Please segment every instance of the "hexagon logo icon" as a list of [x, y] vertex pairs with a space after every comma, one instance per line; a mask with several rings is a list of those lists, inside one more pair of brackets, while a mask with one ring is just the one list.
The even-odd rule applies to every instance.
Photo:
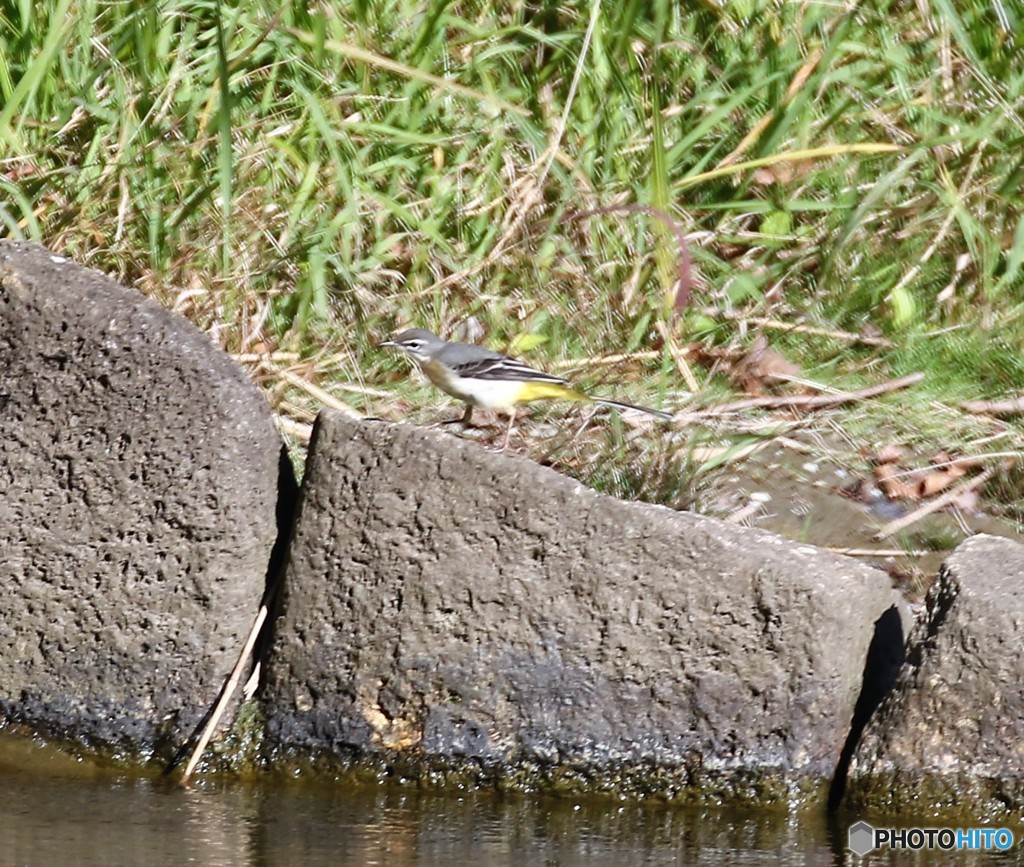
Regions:
[[862, 820], [849, 827], [849, 837], [848, 842], [849, 848], [857, 855], [862, 857], [871, 851], [874, 847], [874, 832], [872, 826]]

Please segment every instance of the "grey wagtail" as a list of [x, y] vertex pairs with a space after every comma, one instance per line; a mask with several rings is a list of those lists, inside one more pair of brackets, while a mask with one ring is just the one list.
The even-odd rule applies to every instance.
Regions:
[[670, 421], [673, 416], [659, 410], [614, 400], [592, 397], [576, 389], [565, 379], [530, 367], [516, 360], [478, 345], [446, 341], [429, 331], [414, 328], [399, 333], [381, 345], [397, 347], [410, 356], [433, 384], [448, 394], [466, 403], [466, 409], [461, 421], [470, 424], [473, 407], [502, 410], [511, 414], [502, 447], [507, 449], [515, 418], [515, 407], [520, 404], [545, 399], [557, 399], [593, 403], [638, 411]]

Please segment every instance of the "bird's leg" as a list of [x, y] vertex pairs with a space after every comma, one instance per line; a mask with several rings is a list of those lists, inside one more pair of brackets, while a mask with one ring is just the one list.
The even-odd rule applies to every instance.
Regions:
[[513, 429], [516, 417], [514, 408], [510, 413], [509, 421], [501, 449], [501, 451], [505, 451], [508, 447], [510, 441], [510, 437]]

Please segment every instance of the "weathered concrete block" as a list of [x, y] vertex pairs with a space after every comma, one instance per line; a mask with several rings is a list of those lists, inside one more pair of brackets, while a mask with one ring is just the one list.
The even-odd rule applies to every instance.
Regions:
[[[324, 410], [318, 421], [309, 457], [265, 693], [269, 738], [277, 760], [286, 755], [338, 767], [364, 764], [406, 775], [453, 769], [474, 779], [744, 800], [788, 799], [804, 786], [827, 782], [837, 764], [864, 679], [865, 658], [878, 621], [895, 604], [889, 576], [848, 559], [706, 518], [603, 496], [532, 462], [492, 452], [453, 436], [406, 425], [354, 421]], [[883, 636], [902, 649], [898, 617], [895, 635]]]
[[55, 735], [137, 751], [176, 746], [205, 713], [231, 667], [260, 602], [277, 531], [279, 487], [287, 497], [295, 485], [264, 398], [243, 372], [192, 325], [135, 292], [34, 245], [0, 240], [0, 716]]
[[854, 810], [914, 810], [921, 814], [949, 813], [978, 819], [1024, 808], [1024, 546], [1005, 538], [981, 535], [967, 539], [948, 559], [926, 598], [926, 615], [910, 634], [905, 662], [894, 687], [868, 726], [851, 762], [846, 801]]

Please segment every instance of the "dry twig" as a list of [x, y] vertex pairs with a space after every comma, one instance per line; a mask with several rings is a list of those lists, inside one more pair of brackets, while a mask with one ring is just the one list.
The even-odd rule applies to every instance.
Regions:
[[218, 701], [202, 734], [191, 755], [179, 784], [183, 786], [187, 784], [220, 721], [237, 686], [245, 666], [250, 658], [257, 639], [269, 612], [269, 599], [262, 604], [241, 652], [234, 668], [224, 686]]
[[843, 341], [887, 348], [891, 348], [894, 344], [886, 338], [866, 335], [834, 329], [787, 322], [769, 318], [747, 316], [739, 312], [724, 311], [718, 308], [706, 307], [701, 312], [712, 318], [744, 322], [768, 329], [821, 336]]
[[810, 54], [809, 59], [799, 68], [788, 86], [785, 94], [777, 109], [771, 110], [764, 115], [755, 123], [737, 146], [717, 166], [722, 167], [735, 163], [748, 148], [759, 139], [764, 130], [769, 127], [779, 111], [783, 110], [805, 84], [823, 56], [824, 51], [820, 48], [815, 48]]
[[364, 416], [348, 404], [318, 386], [287, 370], [279, 370], [275, 373], [282, 379], [291, 385], [307, 393], [325, 405], [342, 412], [354, 418], [363, 418]]
[[686, 348], [680, 349], [676, 343], [674, 335], [668, 325], [663, 321], [658, 321], [656, 327], [673, 359], [680, 374], [690, 391], [694, 393], [700, 391], [700, 386], [686, 359]]
[[996, 468], [989, 468], [977, 476], [962, 483], [912, 512], [886, 524], [871, 538], [875, 541], [881, 541], [910, 526], [931, 514], [954, 502], [962, 495], [978, 488], [990, 479], [996, 473]]
[[921, 549], [887, 549], [828, 547], [824, 549], [832, 553], [853, 557], [923, 557], [933, 552]]
[[557, 360], [548, 365], [552, 370], [583, 369], [600, 365], [612, 365], [629, 361], [642, 361], [656, 359], [661, 353], [657, 350], [645, 350], [633, 352], [583, 358]]
[[274, 419], [280, 432], [307, 446], [311, 439], [312, 429], [312, 425], [296, 421], [280, 414], [276, 414]]
[[231, 356], [234, 360], [240, 363], [261, 363], [272, 362], [274, 363], [283, 362], [287, 363], [299, 361], [301, 356], [298, 352], [286, 351], [277, 351], [268, 353], [247, 352], [239, 353], [232, 353]]
[[1024, 413], [1024, 396], [1000, 401], [969, 401], [961, 403], [961, 407], [966, 411], [977, 414], [986, 414], [1004, 416]]
[[765, 503], [759, 500], [751, 499], [748, 503], [734, 512], [724, 517], [724, 522], [735, 524], [741, 524], [746, 520], [759, 512], [764, 510]]
[[779, 409], [789, 408], [798, 409], [819, 409], [871, 398], [879, 395], [908, 387], [917, 383], [924, 379], [925, 374], [920, 372], [862, 389], [830, 395], [807, 395], [752, 398], [705, 409], [692, 413], [695, 418], [720, 416], [752, 408]]

